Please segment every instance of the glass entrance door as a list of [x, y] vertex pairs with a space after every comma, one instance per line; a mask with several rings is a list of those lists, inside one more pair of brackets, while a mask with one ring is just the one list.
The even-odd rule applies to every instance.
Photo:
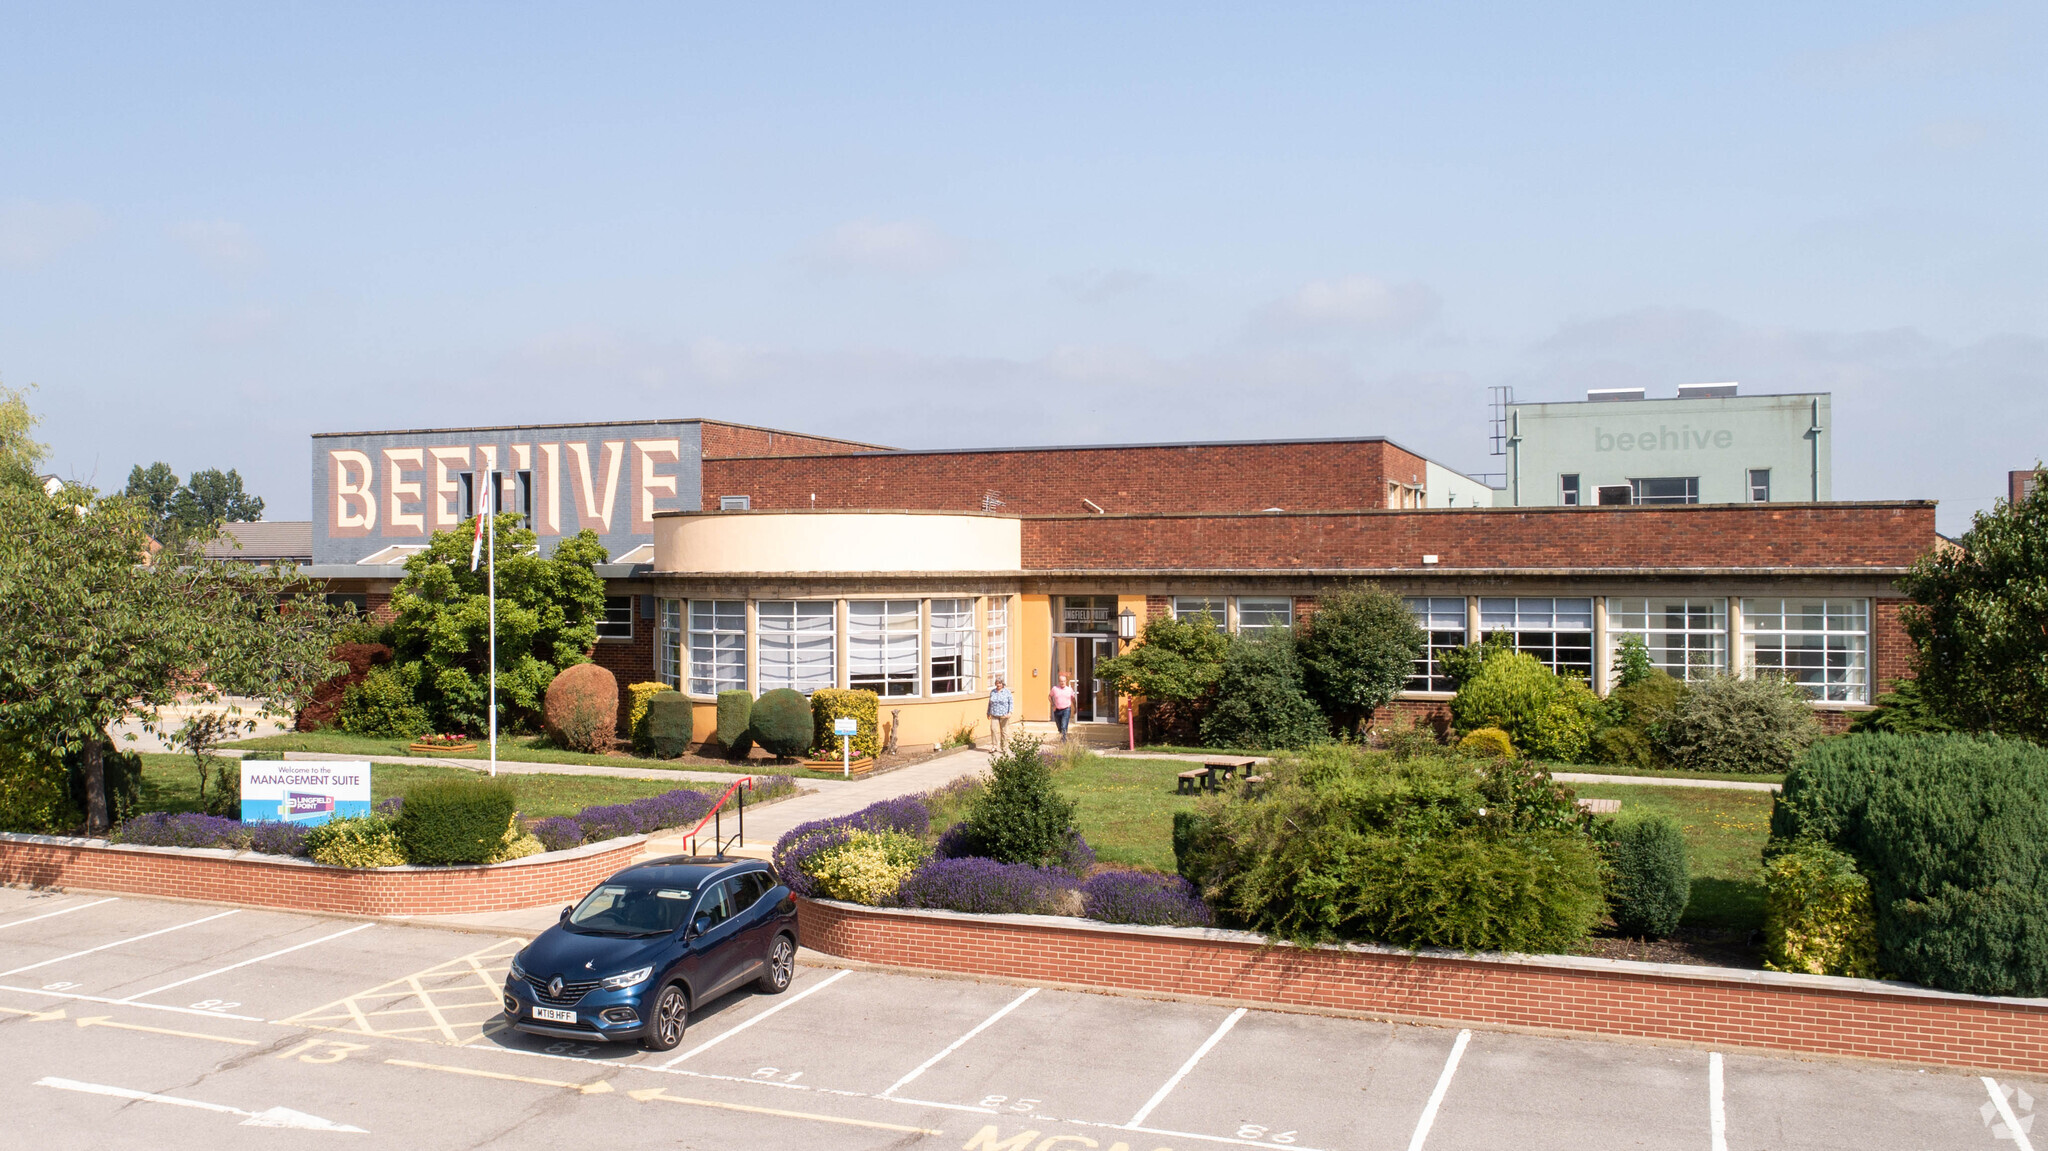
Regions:
[[1059, 674], [1065, 673], [1076, 690], [1074, 722], [1116, 722], [1118, 718], [1117, 692], [1094, 674], [1097, 663], [1115, 655], [1116, 640], [1097, 636], [1054, 636], [1053, 641], [1053, 682], [1057, 683]]

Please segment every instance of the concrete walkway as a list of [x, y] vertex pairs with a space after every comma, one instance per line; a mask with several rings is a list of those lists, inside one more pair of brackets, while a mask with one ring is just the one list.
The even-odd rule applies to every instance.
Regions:
[[1556, 781], [1570, 783], [1613, 784], [1776, 792], [1782, 791], [1782, 785], [1776, 783], [1720, 780], [1706, 780], [1662, 777], [1553, 772], [1551, 777]]
[[[931, 790], [962, 777], [985, 772], [990, 753], [977, 749], [964, 749], [898, 770], [851, 781], [799, 780], [802, 794], [758, 810], [746, 819], [746, 841], [728, 855], [767, 859], [777, 839], [801, 823], [850, 813], [879, 800]], [[554, 903], [515, 911], [428, 916], [392, 917], [406, 922], [452, 929], [530, 936], [557, 922], [561, 906]], [[650, 836], [641, 858], [687, 853], [684, 827]], [[609, 773], [633, 770], [593, 768], [586, 770]], [[728, 835], [734, 830], [730, 822], [724, 823]], [[666, 773], [696, 775], [711, 773]]]

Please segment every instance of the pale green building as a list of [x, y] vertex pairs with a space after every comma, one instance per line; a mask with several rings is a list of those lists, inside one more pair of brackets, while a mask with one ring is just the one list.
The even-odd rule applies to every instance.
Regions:
[[1505, 411], [1506, 487], [1494, 501], [1503, 506], [1830, 501], [1831, 497], [1831, 429], [1829, 393], [1740, 396], [1736, 383], [1681, 385], [1675, 398], [1649, 398], [1642, 388], [1591, 390], [1584, 401], [1508, 404]]

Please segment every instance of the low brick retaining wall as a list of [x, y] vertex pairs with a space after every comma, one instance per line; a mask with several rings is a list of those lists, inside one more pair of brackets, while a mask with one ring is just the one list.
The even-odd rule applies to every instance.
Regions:
[[291, 857], [222, 849], [192, 849], [115, 844], [93, 839], [0, 834], [0, 883], [140, 894], [295, 910], [374, 916], [426, 915], [513, 910], [578, 899], [601, 880], [635, 862], [646, 837], [626, 837], [496, 864], [437, 867], [407, 866], [364, 870], [333, 867]]
[[1465, 955], [1364, 946], [1267, 947], [1262, 936], [1222, 930], [1132, 927], [1042, 916], [973, 916], [947, 912], [882, 909], [806, 899], [799, 919], [803, 945], [828, 955], [884, 965], [1128, 991], [1194, 996], [1232, 1003], [1339, 1010], [1398, 1020], [1538, 1029], [2034, 1073], [2048, 1072], [2048, 1001], [1967, 996], [1878, 981], [1562, 956]]

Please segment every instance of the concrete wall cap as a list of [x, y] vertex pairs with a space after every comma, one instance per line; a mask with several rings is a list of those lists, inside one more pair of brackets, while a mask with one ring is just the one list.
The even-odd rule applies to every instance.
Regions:
[[643, 843], [647, 836], [633, 835], [496, 863], [435, 866], [409, 864], [382, 868], [345, 868], [297, 857], [226, 848], [195, 848], [116, 843], [104, 839], [46, 836], [18, 833], [0, 833], [0, 843], [17, 843], [184, 858], [209, 859], [286, 867], [301, 867], [324, 872], [386, 875], [411, 873], [437, 875], [498, 870], [561, 863], [600, 854]]

